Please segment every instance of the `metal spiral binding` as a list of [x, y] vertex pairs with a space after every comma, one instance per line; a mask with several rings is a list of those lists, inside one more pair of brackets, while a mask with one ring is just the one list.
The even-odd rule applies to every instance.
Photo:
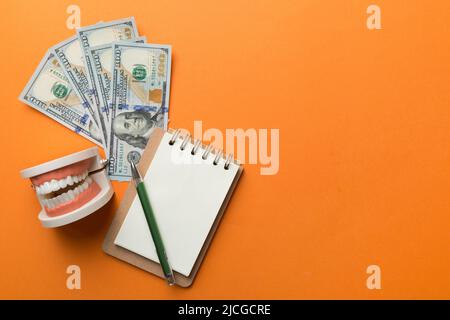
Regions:
[[173, 145], [178, 137], [180, 133], [180, 129], [178, 129], [173, 133], [172, 137], [169, 142], [169, 145]]
[[[202, 141], [196, 138], [194, 144], [191, 150], [191, 154], [194, 156], [202, 145]], [[215, 155], [214, 162], [213, 160], [213, 165], [218, 165], [220, 159], [224, 157], [223, 151], [217, 148]], [[172, 135], [172, 137], [169, 141], [169, 145], [174, 145], [181, 132], [178, 128]], [[208, 145], [204, 150], [202, 157], [203, 161], [207, 159], [213, 148], [212, 145]], [[184, 150], [189, 141], [191, 141], [191, 135], [187, 134], [184, 138], [180, 146], [180, 150]], [[233, 160], [233, 154], [228, 154], [225, 161], [224, 168], [226, 170], [228, 170], [230, 165]]]
[[222, 153], [222, 151], [221, 150], [217, 150], [217, 153], [213, 162], [214, 165], [217, 165], [221, 157]]
[[187, 144], [190, 140], [190, 134], [187, 134], [184, 139], [180, 147], [180, 150], [184, 150]]
[[233, 155], [231, 154], [230, 153], [227, 157], [224, 167], [226, 171], [227, 170], [229, 169], [229, 166], [233, 158]]
[[210, 145], [208, 145], [203, 154], [202, 157], [203, 160], [206, 160], [212, 148], [212, 146]]
[[201, 140], [199, 140], [197, 139], [194, 144], [193, 149], [192, 147], [191, 154], [194, 155], [195, 155], [197, 151], [201, 144]]

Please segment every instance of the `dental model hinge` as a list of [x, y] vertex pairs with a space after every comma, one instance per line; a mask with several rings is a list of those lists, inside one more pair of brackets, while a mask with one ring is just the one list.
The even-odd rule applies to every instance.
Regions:
[[89, 176], [91, 174], [94, 174], [103, 170], [107, 168], [109, 161], [108, 159], [101, 159], [100, 161], [100, 165], [101, 167], [99, 169], [92, 171], [89, 172]]

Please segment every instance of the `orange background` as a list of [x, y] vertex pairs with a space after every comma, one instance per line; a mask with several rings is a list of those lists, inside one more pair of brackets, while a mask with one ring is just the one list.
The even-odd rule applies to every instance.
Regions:
[[[147, 1], [9, 1], [1, 1], [1, 92], [3, 120], [0, 125], [2, 170], [0, 240], [0, 298], [308, 298], [450, 298], [450, 146], [449, 41], [450, 1], [375, 1], [382, 11], [382, 30], [369, 31], [366, 27], [366, 9], [373, 1]], [[28, 180], [19, 178], [21, 169], [92, 146], [88, 141], [20, 102], [17, 98], [48, 48], [74, 34], [66, 25], [68, 4], [80, 5], [82, 26], [134, 15], [140, 32], [151, 42], [173, 45], [173, 65], [170, 108], [170, 126], [193, 129], [193, 120], [203, 120], [203, 128], [280, 128], [280, 170], [276, 176], [260, 176], [258, 165], [246, 165], [242, 178], [208, 254], [192, 287], [188, 289], [170, 288], [161, 280], [104, 254], [101, 249], [103, 239], [126, 187], [125, 183], [113, 183], [117, 195], [105, 209], [79, 222], [59, 229], [44, 229], [37, 218], [39, 206]], [[71, 264], [80, 265], [82, 274], [82, 290], [66, 289], [66, 267]], [[372, 264], [380, 265], [382, 274], [382, 290], [366, 289], [366, 267]]]

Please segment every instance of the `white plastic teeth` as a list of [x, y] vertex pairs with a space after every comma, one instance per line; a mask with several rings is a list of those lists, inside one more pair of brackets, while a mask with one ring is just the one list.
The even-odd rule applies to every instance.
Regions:
[[68, 191], [56, 197], [49, 199], [41, 198], [41, 204], [50, 209], [57, 207], [62, 204], [69, 202], [73, 200], [80, 194], [86, 190], [92, 182], [93, 180], [88, 176], [83, 183], [79, 185], [75, 188]]
[[59, 180], [53, 179], [42, 184], [38, 186], [35, 186], [35, 189], [38, 195], [43, 195], [51, 193], [67, 187], [84, 180], [87, 176], [88, 174], [87, 170], [81, 174], [77, 176], [68, 176], [65, 178]]

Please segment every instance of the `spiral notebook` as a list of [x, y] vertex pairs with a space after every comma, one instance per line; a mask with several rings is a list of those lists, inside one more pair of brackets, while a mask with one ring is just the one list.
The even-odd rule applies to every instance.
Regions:
[[[200, 141], [194, 141], [188, 136], [183, 136], [171, 129], [168, 133], [157, 128], [153, 133], [139, 163], [139, 170], [143, 176], [156, 219], [166, 248], [167, 255], [174, 272], [177, 284], [183, 287], [190, 286], [199, 268], [242, 171], [242, 166], [230, 156], [225, 156], [221, 151], [202, 145]], [[131, 182], [106, 237], [103, 246], [105, 252], [158, 276], [164, 278], [147, 223], [133, 184]]]

